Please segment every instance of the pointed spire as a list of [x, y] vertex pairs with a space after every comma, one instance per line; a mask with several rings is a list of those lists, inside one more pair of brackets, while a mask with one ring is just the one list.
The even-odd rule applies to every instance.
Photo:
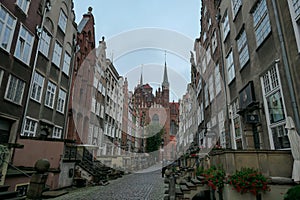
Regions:
[[144, 85], [143, 84], [143, 63], [141, 66], [141, 73], [140, 82], [140, 86]]
[[166, 50], [165, 52], [165, 63], [164, 70], [163, 81], [162, 86], [164, 90], [164, 88], [167, 89], [169, 88], [168, 76], [167, 71], [166, 56]]

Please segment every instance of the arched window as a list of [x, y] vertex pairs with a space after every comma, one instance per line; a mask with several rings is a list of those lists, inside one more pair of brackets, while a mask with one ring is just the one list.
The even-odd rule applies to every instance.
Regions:
[[152, 122], [155, 124], [158, 124], [159, 122], [159, 116], [156, 114], [154, 114], [152, 118]]
[[170, 134], [172, 135], [176, 135], [177, 133], [177, 126], [175, 121], [173, 120], [172, 119], [170, 126]]

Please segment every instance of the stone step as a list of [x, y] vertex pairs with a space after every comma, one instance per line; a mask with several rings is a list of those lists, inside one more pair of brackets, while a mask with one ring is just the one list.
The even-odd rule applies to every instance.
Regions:
[[68, 191], [63, 190], [59, 190], [57, 191], [47, 191], [42, 193], [42, 196], [45, 198], [53, 198], [58, 197], [64, 195], [68, 193]]
[[202, 184], [201, 181], [200, 181], [197, 179], [191, 179], [191, 182], [196, 185], [201, 185]]
[[181, 191], [185, 194], [189, 194], [190, 193], [190, 189], [185, 185], [181, 185], [180, 187]]
[[197, 188], [197, 186], [190, 182], [186, 182], [187, 187], [192, 190], [196, 190]]
[[175, 191], [176, 196], [184, 195], [183, 194], [183, 193], [180, 188], [176, 188]]
[[6, 191], [4, 192], [0, 192], [0, 199], [8, 199], [17, 197], [18, 193], [19, 192], [13, 191], [14, 192]]
[[24, 200], [28, 197], [24, 196], [21, 196], [23, 197], [18, 197], [10, 198], [7, 200]]
[[11, 186], [7, 185], [1, 185], [0, 188], [0, 192], [4, 192], [9, 190], [7, 189]]
[[205, 177], [201, 176], [197, 176], [197, 179], [201, 182], [205, 181]]
[[186, 185], [187, 181], [183, 179], [180, 181], [180, 185]]

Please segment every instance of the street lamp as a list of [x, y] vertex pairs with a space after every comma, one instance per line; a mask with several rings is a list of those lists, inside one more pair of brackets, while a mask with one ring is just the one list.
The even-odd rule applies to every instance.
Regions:
[[161, 148], [162, 156], [161, 154], [162, 164], [162, 177], [164, 177], [165, 171], [164, 162], [163, 158], [164, 150], [164, 139], [161, 139]]

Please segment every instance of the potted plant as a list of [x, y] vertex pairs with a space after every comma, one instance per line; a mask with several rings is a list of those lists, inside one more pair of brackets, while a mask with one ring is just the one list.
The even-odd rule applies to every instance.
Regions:
[[250, 168], [243, 168], [239, 171], [237, 171], [232, 175], [228, 177], [228, 184], [229, 184], [234, 187], [232, 188], [241, 194], [250, 193], [254, 195], [255, 195], [258, 199], [262, 192], [270, 191], [270, 187], [268, 185], [267, 178], [259, 172], [257, 170]]
[[225, 171], [220, 167], [213, 166], [208, 169], [204, 171], [202, 175], [204, 176], [206, 183], [207, 181], [208, 186], [214, 190], [216, 190], [218, 188], [223, 188], [224, 186]]
[[216, 190], [219, 194], [219, 199], [223, 199], [222, 197], [222, 193], [224, 186], [225, 172], [221, 166], [217, 167], [215, 166], [213, 166], [203, 172], [202, 174], [203, 178], [204, 176], [205, 182], [211, 190], [212, 196], [213, 194], [213, 199], [215, 199], [215, 192]]

